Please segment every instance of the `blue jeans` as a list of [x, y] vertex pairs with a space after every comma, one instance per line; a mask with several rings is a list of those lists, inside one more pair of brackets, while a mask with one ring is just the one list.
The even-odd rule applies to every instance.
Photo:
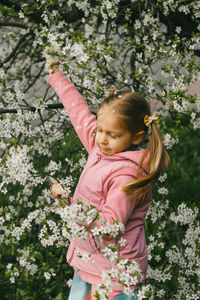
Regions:
[[[85, 298], [88, 294], [92, 287], [92, 285], [84, 281], [79, 277], [81, 276], [74, 276], [72, 283], [68, 300], [84, 300]], [[122, 292], [118, 292], [120, 293], [112, 299], [115, 300], [137, 300], [137, 290], [134, 290], [132, 296], [129, 296]]]

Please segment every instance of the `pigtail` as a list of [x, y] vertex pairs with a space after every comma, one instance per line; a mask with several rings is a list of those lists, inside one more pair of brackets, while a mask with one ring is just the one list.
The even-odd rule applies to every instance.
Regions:
[[[150, 138], [149, 143], [142, 157], [138, 166], [137, 178], [130, 182], [126, 184], [124, 184], [122, 190], [128, 194], [132, 194], [135, 196], [141, 196], [146, 194], [150, 190], [152, 186], [158, 179], [163, 170], [169, 166], [170, 160], [169, 156], [167, 152], [164, 147], [160, 133], [158, 128], [154, 122], [151, 125], [151, 134]], [[145, 177], [143, 169], [149, 169], [149, 173]], [[148, 156], [147, 162], [143, 163]]]

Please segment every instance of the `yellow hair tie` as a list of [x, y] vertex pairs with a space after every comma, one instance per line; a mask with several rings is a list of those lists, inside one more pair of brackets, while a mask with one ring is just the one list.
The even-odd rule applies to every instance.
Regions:
[[108, 89], [108, 92], [110, 92], [114, 94], [117, 93], [117, 90], [113, 88], [112, 89]]
[[159, 124], [159, 118], [157, 113], [155, 113], [151, 116], [147, 115], [145, 115], [144, 120], [144, 124], [148, 127], [149, 127], [151, 123], [155, 123]]

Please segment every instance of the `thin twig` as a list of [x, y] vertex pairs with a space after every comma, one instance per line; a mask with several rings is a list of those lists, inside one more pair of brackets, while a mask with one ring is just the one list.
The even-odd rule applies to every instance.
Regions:
[[13, 50], [8, 57], [6, 57], [4, 61], [0, 63], [0, 67], [1, 67], [11, 59], [17, 52], [23, 43], [27, 36], [31, 35], [33, 33], [29, 32], [27, 33], [23, 36], [22, 36]]
[[[62, 104], [60, 103], [56, 103], [58, 104], [48, 104], [45, 109], [47, 110], [56, 109], [60, 109], [64, 108]], [[0, 114], [13, 113], [18, 113], [18, 109], [0, 109]], [[27, 107], [21, 106], [22, 108], [22, 110], [26, 110], [34, 112], [38, 109], [36, 107], [32, 106]]]

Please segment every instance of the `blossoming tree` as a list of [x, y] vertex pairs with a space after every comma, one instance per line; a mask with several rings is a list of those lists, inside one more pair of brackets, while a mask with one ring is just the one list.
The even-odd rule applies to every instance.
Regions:
[[[83, 166], [86, 160], [86, 154], [75, 134], [67, 115], [58, 99], [46, 83], [47, 73], [46, 62], [52, 61], [60, 63], [60, 69], [77, 87], [85, 97], [94, 113], [109, 88], [136, 90], [145, 95], [157, 109], [161, 117], [160, 128], [163, 134], [164, 143], [173, 156], [173, 145], [182, 145], [180, 132], [185, 128], [198, 139], [200, 135], [200, 113], [199, 94], [191, 92], [191, 87], [200, 77], [199, 57], [200, 51], [200, 27], [199, 20], [200, 4], [198, 0], [157, 0], [152, 1], [124, 0], [71, 0], [67, 1], [55, 0], [8, 1], [1, 0], [0, 9], [1, 19], [0, 23], [1, 29], [0, 76], [1, 84], [0, 119], [0, 195], [1, 207], [0, 212], [1, 278], [0, 282], [2, 295], [6, 299], [48, 299], [66, 299], [72, 271], [65, 261], [66, 248], [70, 239], [75, 236], [85, 237], [85, 229], [76, 226], [87, 216], [89, 224], [95, 218], [100, 218], [97, 211], [80, 202], [75, 206], [63, 208], [51, 197], [49, 180], [58, 179], [65, 188], [65, 196], [72, 194]], [[167, 180], [167, 174], [162, 175], [154, 191], [154, 199], [146, 220], [146, 228], [149, 251], [149, 266], [146, 285], [141, 288], [138, 299], [199, 299], [198, 281], [200, 274], [200, 232], [198, 203], [197, 199], [178, 199], [174, 200], [170, 192], [174, 185]], [[117, 237], [118, 230], [123, 230], [120, 223], [107, 228], [105, 224], [98, 230], [93, 227], [93, 233], [101, 244], [101, 235], [107, 233]], [[123, 280], [131, 284], [131, 274], [139, 274], [137, 267], [126, 262], [119, 262], [118, 267], [126, 270]], [[111, 261], [117, 257], [116, 249], [108, 248], [104, 253]], [[110, 270], [110, 274], [102, 274], [107, 281], [116, 274], [116, 270]], [[106, 299], [106, 291], [99, 290], [102, 299]], [[81, 258], [86, 260], [90, 258], [83, 253]], [[197, 151], [192, 159], [198, 159]]]

